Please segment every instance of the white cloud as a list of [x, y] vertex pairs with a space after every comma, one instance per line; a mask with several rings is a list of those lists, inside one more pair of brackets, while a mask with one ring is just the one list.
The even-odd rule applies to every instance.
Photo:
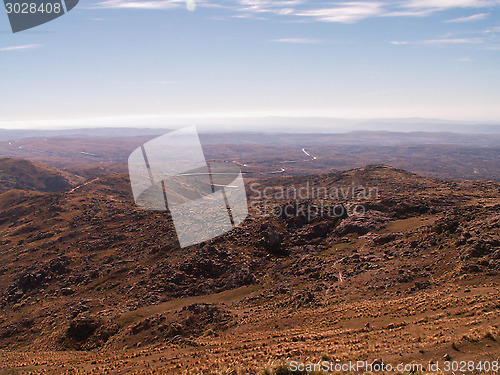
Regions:
[[437, 39], [425, 40], [418, 43], [427, 44], [480, 44], [484, 43], [484, 39], [480, 38], [443, 38], [439, 39]]
[[43, 46], [40, 44], [25, 44], [27, 45], [11, 46], [0, 48], [0, 52], [13, 51], [23, 51], [37, 48]]
[[325, 42], [324, 40], [308, 38], [281, 38], [283, 39], [278, 39], [272, 40], [275, 42], [284, 43], [303, 44], [320, 44]]
[[449, 23], [453, 23], [472, 22], [482, 20], [489, 16], [489, 13], [479, 13], [481, 14], [477, 14], [465, 17], [461, 17], [444, 21], [445, 22]]
[[432, 11], [428, 9], [416, 9], [412, 10], [397, 10], [389, 11], [383, 14], [382, 16], [387, 17], [421, 17], [431, 15]]
[[[400, 4], [399, 7], [393, 8], [382, 16], [391, 17], [422, 17], [431, 15], [437, 12], [454, 9], [467, 8], [480, 8], [491, 7], [500, 5], [500, 0], [410, 0], [403, 4]], [[470, 22], [482, 19], [489, 15], [488, 13], [482, 13], [468, 17], [464, 17], [451, 20], [444, 22]]]
[[156, 0], [144, 1], [122, 0], [108, 0], [98, 3], [97, 5], [102, 8], [109, 8], [142, 9], [167, 9], [178, 8], [186, 5], [186, 0]]
[[260, 17], [252, 13], [240, 13], [242, 14], [237, 14], [230, 17], [233, 18], [244, 19], [261, 20], [266, 20], [266, 18], [262, 17]]
[[282, 16], [292, 16], [296, 15], [297, 10], [293, 7], [301, 5], [305, 2], [302, 0], [286, 0], [282, 1], [278, 0], [238, 0], [234, 6], [228, 8], [238, 13], [235, 17], [240, 18], [250, 18], [263, 20], [266, 14]]
[[500, 0], [409, 0], [403, 7], [416, 9], [420, 8], [438, 10], [443, 10], [457, 8], [476, 8], [487, 7], [496, 5], [500, 4]]
[[250, 18], [250, 14], [270, 14], [282, 16], [286, 16], [307, 17], [317, 21], [329, 22], [352, 23], [363, 19], [382, 14], [384, 3], [372, 1], [355, 1], [341, 2], [326, 8], [317, 8], [303, 0], [239, 0], [230, 5], [217, 4], [208, 0], [198, 0], [195, 4], [194, 0], [149, 0], [145, 1], [135, 0], [105, 0], [97, 3], [96, 7], [103, 8], [126, 9], [174, 9], [184, 7], [187, 5], [189, 10], [194, 10], [196, 5], [202, 7], [213, 7], [229, 9], [238, 13], [241, 18]]
[[381, 15], [383, 12], [383, 3], [377, 2], [347, 2], [343, 3], [339, 3], [339, 6], [335, 7], [308, 10], [297, 12], [295, 15], [314, 18], [319, 21], [327, 22], [350, 23], [356, 22], [367, 18]]
[[244, 7], [242, 9], [260, 11], [266, 12], [278, 9], [294, 8], [293, 7], [304, 4], [304, 0], [243, 0], [239, 0], [237, 3]]
[[[136, 9], [170, 9], [187, 8], [192, 11], [197, 7], [224, 9], [234, 13], [229, 17], [262, 19], [268, 15], [299, 18], [312, 21], [342, 23], [354, 23], [366, 19], [376, 17], [424, 17], [442, 11], [454, 9], [474, 9], [500, 6], [500, 0], [409, 0], [405, 1], [395, 0], [368, 0], [362, 1], [350, 0], [335, 2], [325, 2], [302, 0], [233, 0], [227, 1], [205, 0], [102, 0], [97, 3], [96, 7], [103, 8]], [[449, 20], [444, 22], [471, 22], [486, 18], [490, 13], [481, 13], [473, 15]]]
[[437, 39], [431, 39], [412, 42], [408, 41], [391, 41], [390, 43], [394, 45], [408, 45], [412, 44], [413, 45], [417, 44], [432, 45], [457, 44], [455, 45], [464, 44], [484, 44], [485, 40], [482, 38], [441, 38]]

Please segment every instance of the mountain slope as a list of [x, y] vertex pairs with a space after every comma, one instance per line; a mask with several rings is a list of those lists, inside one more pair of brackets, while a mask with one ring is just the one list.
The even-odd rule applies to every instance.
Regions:
[[[11, 192], [12, 202], [0, 206], [0, 348], [7, 353], [4, 365], [14, 366], [27, 350], [61, 350], [46, 363], [51, 373], [67, 371], [60, 366], [68, 361], [101, 372], [118, 368], [131, 372], [152, 366], [164, 369], [166, 373], [214, 371], [237, 363], [252, 373], [276, 358], [320, 358], [322, 353], [338, 354], [338, 360], [373, 360], [380, 357], [407, 361], [440, 359], [456, 345], [462, 359], [494, 356], [500, 349], [498, 342], [500, 261], [500, 184], [491, 182], [441, 182], [386, 166], [370, 166], [345, 172], [314, 176], [247, 181], [251, 216], [236, 230], [206, 243], [180, 249], [169, 214], [143, 211], [135, 207], [126, 175], [103, 176], [73, 191], [50, 193]], [[311, 208], [319, 204], [348, 208], [349, 204], [364, 205], [364, 214], [313, 216]], [[303, 191], [309, 189], [308, 197], [279, 196], [280, 191]], [[263, 211], [266, 204], [294, 215], [271, 214]], [[326, 189], [327, 197], [311, 194], [312, 187]], [[360, 194], [363, 189], [377, 188], [371, 196]], [[477, 320], [474, 313], [479, 310], [486, 318]], [[61, 351], [76, 350], [92, 352], [79, 354]], [[166, 362], [161, 358], [177, 358]]]
[[44, 165], [23, 159], [5, 158], [0, 158], [0, 193], [15, 189], [19, 190], [54, 191], [61, 191], [67, 189], [81, 181], [79, 177], [55, 168]]

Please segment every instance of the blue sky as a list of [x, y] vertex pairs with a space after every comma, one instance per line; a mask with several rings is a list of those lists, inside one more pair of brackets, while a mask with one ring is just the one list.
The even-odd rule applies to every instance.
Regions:
[[55, 127], [140, 125], [153, 126], [237, 118], [258, 118], [262, 116], [360, 118], [402, 118], [413, 117], [500, 122], [500, 0], [320, 1], [292, 0], [246, 0], [224, 1], [196, 0], [105, 1], [81, 0], [77, 8], [52, 22], [28, 31], [12, 34], [4, 8], [0, 9], [0, 76], [2, 91], [0, 106], [0, 127]]

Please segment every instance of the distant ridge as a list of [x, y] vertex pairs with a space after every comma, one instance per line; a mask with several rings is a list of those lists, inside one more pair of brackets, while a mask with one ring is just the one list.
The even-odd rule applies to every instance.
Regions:
[[11, 141], [20, 139], [33, 138], [63, 137], [74, 138], [87, 138], [91, 137], [96, 138], [105, 138], [128, 137], [150, 135], [161, 135], [171, 130], [167, 129], [132, 128], [83, 128], [81, 129], [63, 129], [59, 130], [37, 129], [0, 129], [0, 142]]
[[174, 129], [186, 126], [196, 125], [201, 133], [274, 133], [297, 134], [344, 134], [352, 132], [387, 132], [410, 133], [418, 132], [435, 133], [451, 133], [480, 135], [485, 134], [493, 134], [500, 135], [500, 123], [488, 122], [472, 122], [435, 119], [408, 118], [398, 119], [373, 119], [363, 120], [317, 117], [271, 117], [251, 118], [197, 119], [186, 120], [182, 123], [173, 124], [166, 120], [164, 124], [153, 127], [143, 126], [123, 127], [98, 127], [59, 129], [0, 129], [0, 142], [28, 138], [55, 137], [85, 137], [106, 138], [161, 135]]
[[10, 190], [28, 190], [46, 192], [62, 191], [67, 189], [81, 181], [80, 177], [71, 174], [55, 168], [23, 159], [5, 158], [0, 158], [0, 194]]

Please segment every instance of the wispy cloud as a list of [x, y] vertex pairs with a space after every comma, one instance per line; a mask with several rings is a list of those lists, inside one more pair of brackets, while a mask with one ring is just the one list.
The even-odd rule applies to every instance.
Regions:
[[319, 44], [327, 42], [325, 40], [309, 38], [282, 38], [280, 39], [274, 39], [273, 42], [285, 43], [300, 44]]
[[500, 0], [410, 0], [403, 6], [410, 9], [428, 9], [437, 11], [442, 10], [446, 10], [456, 8], [480, 8], [492, 6], [500, 4]]
[[439, 38], [437, 39], [432, 39], [416, 41], [413, 42], [409, 41], [391, 41], [390, 43], [394, 45], [409, 45], [411, 44], [436, 45], [457, 44], [455, 45], [464, 44], [484, 44], [485, 40], [482, 38]]
[[124, 0], [108, 0], [97, 3], [97, 6], [101, 8], [130, 9], [170, 9], [183, 7], [190, 5], [184, 0], [154, 0], [146, 1]]
[[[386, 12], [383, 16], [388, 17], [422, 17], [429, 16], [435, 13], [455, 9], [462, 9], [466, 8], [475, 9], [491, 7], [500, 5], [500, 0], [411, 0], [391, 8], [390, 11]], [[467, 17], [460, 18], [448, 21], [449, 22], [467, 22], [481, 19], [487, 16], [489, 14], [485, 13], [484, 14]]]
[[215, 7], [227, 9], [237, 13], [237, 16], [241, 18], [251, 18], [251, 15], [260, 15], [261, 17], [266, 15], [291, 16], [306, 18], [319, 21], [330, 22], [350, 23], [354, 22], [383, 13], [383, 7], [384, 3], [373, 1], [359, 1], [341, 2], [329, 7], [319, 7], [304, 0], [238, 0], [228, 5], [217, 4], [208, 0], [199, 0], [195, 2], [194, 0], [150, 0], [146, 1], [130, 0], [105, 0], [97, 3], [95, 7], [104, 8], [127, 9], [172, 9], [184, 7], [187, 4], [188, 9], [194, 10], [195, 6], [204, 7]]
[[239, 6], [242, 11], [254, 12], [284, 14], [288, 14], [293, 13], [295, 9], [294, 7], [304, 4], [304, 0], [239, 0], [235, 2], [237, 8]]
[[396, 45], [424, 45], [440, 47], [441, 46], [445, 47], [455, 45], [456, 47], [486, 50], [500, 50], [500, 26], [494, 26], [481, 29], [465, 30], [450, 32], [442, 34], [435, 38], [420, 40], [394, 40], [389, 43]]
[[484, 39], [480, 38], [441, 38], [439, 39], [434, 39], [426, 40], [419, 42], [422, 44], [480, 44], [484, 43]]
[[12, 46], [4, 47], [0, 48], [0, 52], [15, 51], [23, 51], [38, 48], [42, 46], [41, 44], [25, 44], [27, 45]]
[[473, 22], [477, 21], [482, 20], [489, 16], [489, 13], [479, 13], [481, 14], [476, 14], [469, 16], [456, 18], [444, 21], [444, 22], [451, 23], [456, 23]]
[[383, 14], [383, 3], [377, 2], [348, 2], [342, 3], [335, 7], [308, 10], [295, 13], [296, 15], [306, 17], [311, 17], [319, 21], [327, 22], [350, 23], [356, 22], [367, 18], [377, 16]]
[[[207, 8], [218, 8], [234, 13], [228, 17], [263, 19], [271, 16], [292, 17], [310, 21], [340, 23], [355, 23], [369, 18], [380, 17], [424, 17], [439, 12], [455, 9], [476, 9], [500, 6], [500, 0], [411, 0], [407, 1], [391, 0], [350, 0], [335, 2], [324, 2], [301, 0], [233, 0], [229, 1], [199, 0], [100, 0], [95, 7], [104, 8], [129, 9], [171, 9], [186, 8], [193, 11], [196, 7]], [[486, 18], [490, 13], [480, 13], [474, 15], [451, 19], [444, 22], [469, 22], [476, 21]]]

